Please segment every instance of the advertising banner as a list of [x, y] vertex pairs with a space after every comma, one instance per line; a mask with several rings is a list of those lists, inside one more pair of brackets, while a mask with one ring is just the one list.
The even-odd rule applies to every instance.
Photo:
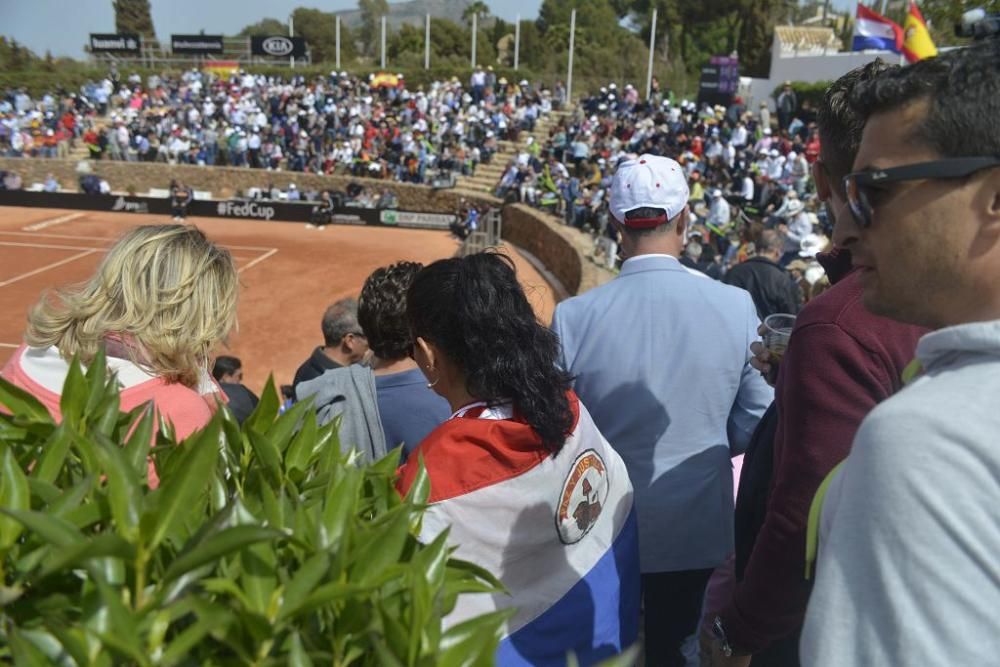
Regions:
[[171, 36], [171, 52], [177, 54], [220, 54], [224, 52], [223, 35], [181, 35], [175, 34]]
[[141, 39], [139, 35], [130, 33], [114, 34], [98, 34], [90, 33], [90, 51], [93, 53], [126, 53], [138, 55], [140, 53]]
[[256, 36], [251, 38], [251, 54], [257, 56], [280, 57], [293, 57], [300, 58], [306, 56], [306, 43], [304, 38], [280, 36]]

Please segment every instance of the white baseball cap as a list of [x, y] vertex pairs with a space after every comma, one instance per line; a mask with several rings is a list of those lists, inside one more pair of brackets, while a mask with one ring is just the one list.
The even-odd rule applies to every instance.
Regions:
[[[682, 167], [675, 161], [669, 158], [647, 154], [643, 154], [637, 159], [627, 161], [619, 165], [612, 182], [610, 201], [610, 210], [615, 219], [631, 227], [652, 227], [674, 218], [682, 211], [687, 204], [690, 192]], [[659, 208], [666, 210], [666, 219], [638, 220], [625, 221], [625, 213], [643, 207]]]

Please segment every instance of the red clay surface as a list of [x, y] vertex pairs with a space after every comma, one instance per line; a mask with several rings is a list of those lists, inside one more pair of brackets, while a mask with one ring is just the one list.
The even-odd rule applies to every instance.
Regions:
[[[290, 383], [295, 370], [322, 341], [319, 321], [327, 305], [343, 297], [357, 296], [366, 276], [376, 268], [401, 260], [428, 262], [455, 255], [460, 244], [445, 232], [332, 225], [323, 230], [308, 229], [301, 223], [191, 218], [210, 238], [230, 249], [239, 268], [242, 286], [238, 312], [239, 327], [222, 353], [242, 358], [247, 386], [258, 393], [272, 371], [278, 384]], [[0, 313], [0, 364], [4, 363], [23, 338], [27, 312], [45, 289], [85, 280], [93, 273], [104, 252], [124, 231], [138, 225], [170, 222], [167, 216], [8, 207], [0, 207]], [[523, 285], [542, 323], [549, 323], [555, 304], [554, 292], [537, 271], [514, 250], [508, 249], [516, 264]]]

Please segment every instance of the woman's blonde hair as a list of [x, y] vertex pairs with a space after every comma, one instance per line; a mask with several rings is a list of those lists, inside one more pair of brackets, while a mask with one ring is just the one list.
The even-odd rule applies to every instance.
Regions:
[[111, 248], [92, 278], [81, 284], [59, 289], [52, 294], [45, 294], [29, 314], [26, 342], [33, 347], [56, 346], [67, 361], [77, 354], [84, 364], [90, 363], [108, 336], [121, 338], [134, 362], [158, 376], [196, 388], [212, 348], [226, 337], [236, 322], [238, 276], [231, 253], [209, 241], [197, 227], [182, 225], [143, 225], [127, 233]]

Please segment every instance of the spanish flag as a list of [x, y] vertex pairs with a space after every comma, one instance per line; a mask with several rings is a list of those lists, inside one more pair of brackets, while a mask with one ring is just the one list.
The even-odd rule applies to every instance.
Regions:
[[902, 51], [908, 62], [912, 63], [925, 58], [937, 56], [937, 49], [932, 40], [925, 21], [916, 3], [911, 2], [909, 11], [903, 24], [903, 30], [904, 36], [902, 46]]

